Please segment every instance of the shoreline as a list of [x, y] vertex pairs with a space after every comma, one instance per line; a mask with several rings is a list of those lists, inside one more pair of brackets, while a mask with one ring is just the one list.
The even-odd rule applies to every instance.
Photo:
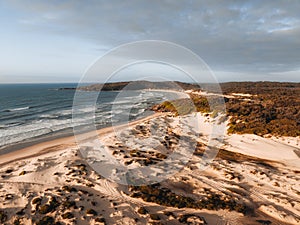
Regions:
[[[282, 140], [275, 140], [271, 138], [265, 138], [249, 134], [232, 134], [230, 135], [226, 134], [224, 139], [226, 143], [226, 149], [232, 152], [241, 153], [246, 155], [253, 156], [263, 159], [277, 161], [289, 164], [295, 166], [294, 160], [298, 161], [300, 157], [298, 142], [293, 141], [291, 136], [289, 140], [284, 140], [288, 138], [287, 136]], [[40, 140], [35, 140], [15, 145], [7, 152], [0, 155], [0, 166], [2, 166], [15, 161], [41, 155], [52, 152], [63, 150], [77, 146], [77, 140], [72, 128], [70, 132], [50, 137], [43, 138], [42, 136]], [[98, 136], [105, 136], [110, 134], [117, 129], [122, 129], [128, 126], [130, 127], [145, 121], [168, 114], [163, 112], [154, 112], [154, 114], [150, 115], [114, 126], [107, 126], [96, 129]], [[85, 131], [76, 135], [82, 140], [87, 140], [95, 136], [95, 131]], [[206, 135], [209, 130], [210, 123], [204, 116], [201, 120], [204, 126], [199, 132]], [[285, 150], [288, 150], [288, 158], [282, 157], [281, 153], [277, 151], [274, 147], [275, 144]], [[263, 146], [267, 147], [269, 151], [265, 152], [266, 151], [260, 152], [259, 150]], [[240, 146], [241, 142], [244, 145]], [[11, 147], [8, 145], [7, 149]], [[253, 150], [254, 148], [258, 150]]]
[[[18, 142], [11, 143], [6, 145], [0, 146], [0, 157], [1, 157], [12, 152], [18, 151], [41, 143], [46, 142], [54, 141], [58, 139], [70, 137], [74, 135], [73, 127], [67, 127], [53, 132], [52, 132], [32, 137], [28, 138], [30, 139], [25, 139]], [[176, 99], [186, 98], [188, 95], [183, 90], [182, 92], [174, 90], [152, 89], [143, 89], [138, 91], [153, 92], [159, 92], [172, 93], [176, 94]], [[146, 110], [143, 114], [145, 115], [140, 115], [136, 118], [129, 122], [133, 122], [139, 120], [143, 118], [147, 118], [149, 116], [156, 112], [154, 112], [150, 110], [147, 112], [147, 108]], [[112, 126], [112, 124], [108, 123], [106, 124], [97, 126], [96, 130], [99, 130]], [[82, 131], [82, 133], [87, 133], [91, 131], [85, 130], [87, 131]], [[121, 92], [119, 91], [105, 91], [108, 92]], [[123, 122], [126, 123], [128, 122]]]
[[[53, 133], [48, 136], [39, 136], [35, 139], [27, 139], [20, 141], [18, 146], [7, 146], [0, 156], [0, 224], [44, 224], [45, 220], [50, 220], [50, 225], [59, 222], [66, 224], [72, 223], [93, 225], [100, 224], [153, 224], [160, 221], [165, 224], [180, 224], [184, 222], [194, 224], [215, 224], [219, 223], [242, 224], [250, 223], [254, 225], [269, 224], [300, 224], [300, 182], [300, 137], [262, 136], [251, 134], [242, 134], [223, 132], [221, 138], [212, 138], [212, 134], [218, 134], [219, 126], [227, 130], [228, 120], [220, 120], [222, 114], [215, 117], [200, 112], [176, 117], [166, 112], [152, 112], [121, 123], [108, 123], [104, 126], [96, 126], [93, 130], [83, 125], [84, 130], [77, 132], [71, 128], [61, 133]], [[178, 99], [186, 92], [175, 92]], [[219, 150], [216, 155], [210, 154], [210, 150]], [[154, 90], [145, 90], [147, 96], [148, 91], [154, 93]], [[147, 185], [154, 181], [155, 185]]]
[[[169, 177], [165, 177], [157, 188], [158, 193], [150, 202], [142, 200], [154, 191], [150, 186], [143, 189], [135, 188], [125, 188], [123, 184], [114, 182], [114, 177], [122, 176], [122, 170], [111, 169], [111, 160], [99, 167], [104, 174], [97, 173], [97, 163], [88, 160], [94, 156], [81, 157], [76, 144], [76, 137], [84, 141], [95, 137], [95, 131], [41, 143], [4, 155], [0, 159], [0, 165], [2, 172], [0, 193], [4, 199], [0, 208], [5, 208], [5, 214], [12, 221], [20, 208], [24, 209], [25, 215], [24, 221], [44, 218], [40, 210], [33, 216], [31, 205], [36, 198], [51, 200], [53, 196], [61, 204], [67, 203], [65, 198], [87, 208], [92, 208], [110, 224], [115, 224], [120, 219], [110, 215], [119, 215], [120, 211], [125, 224], [137, 224], [127, 222], [134, 216], [139, 215], [137, 205], [145, 207], [152, 214], [158, 214], [162, 220], [174, 222], [173, 219], [163, 213], [167, 211], [172, 211], [175, 218], [180, 218], [185, 214], [197, 214], [196, 222], [202, 217], [210, 224], [218, 223], [211, 217], [221, 217], [234, 224], [244, 224], [244, 221], [265, 220], [271, 221], [276, 224], [297, 224], [300, 220], [298, 213], [300, 208], [295, 205], [282, 203], [288, 198], [297, 194], [298, 178], [299, 170], [279, 163], [284, 152], [293, 159], [293, 147], [277, 143], [273, 140], [251, 135], [235, 135], [227, 136], [222, 157], [216, 158], [205, 171], [198, 170], [197, 164], [202, 160], [202, 156], [198, 154], [191, 156], [188, 166]], [[151, 134], [151, 128], [156, 127], [157, 130], [167, 127], [170, 132], [167, 139], [159, 132], [153, 137], [162, 144], [168, 139], [170, 152], [181, 144], [175, 140], [182, 134], [190, 136], [185, 140], [187, 145], [183, 144], [184, 148], [189, 148], [190, 140], [199, 140], [204, 145], [200, 147], [199, 154], [207, 141], [212, 123], [207, 117], [198, 114], [202, 126], [194, 132], [202, 134], [200, 140], [189, 130], [182, 129], [177, 117], [169, 117], [169, 113], [155, 113], [155, 114], [126, 123], [96, 130], [100, 140], [108, 147], [111, 154], [131, 169], [146, 166], [145, 162], [156, 160], [164, 160], [163, 155], [170, 153], [155, 154], [157, 149], [145, 148], [142, 142]], [[191, 199], [198, 199], [202, 196], [219, 196], [212, 204], [212, 208], [207, 208], [205, 202], [199, 201], [204, 207], [200, 209], [189, 206], [178, 208], [171, 198], [165, 197], [168, 206], [160, 203], [158, 196], [165, 196], [164, 190], [168, 190], [181, 201], [185, 202], [186, 192]], [[86, 211], [72, 208], [73, 217], [79, 221], [86, 215]], [[69, 213], [69, 208], [64, 211], [57, 210], [57, 214], [48, 214], [61, 221], [70, 222], [66, 219], [62, 220], [63, 213]], [[161, 176], [155, 168], [149, 167], [149, 173], [144, 173], [145, 177], [152, 176]], [[120, 137], [124, 138], [127, 144], [121, 144], [115, 136], [114, 130], [120, 131]], [[254, 219], [246, 212], [253, 209], [258, 216]], [[87, 217], [89, 224], [97, 224], [94, 217]], [[180, 157], [171, 162], [174, 166], [181, 161]], [[147, 215], [143, 213], [139, 220], [146, 219]], [[229, 208], [220, 207], [220, 201]], [[245, 196], [249, 196], [250, 202], [244, 200]], [[269, 161], [268, 157], [273, 157], [276, 161]], [[142, 198], [135, 196], [134, 193], [141, 194]], [[130, 210], [131, 214], [126, 210], [120, 206]], [[254, 156], [245, 158], [243, 155]], [[272, 197], [268, 192], [275, 193]], [[89, 202], [92, 197], [94, 203]], [[240, 200], [229, 201], [236, 198]], [[30, 192], [34, 194], [25, 195]]]
[[[15, 161], [41, 155], [47, 153], [62, 150], [68, 148], [77, 146], [76, 139], [74, 133], [65, 137], [61, 137], [57, 138], [53, 137], [53, 140], [39, 141], [38, 140], [32, 143], [29, 143], [29, 146], [28, 146], [6, 153], [0, 155], [0, 166], [2, 166]], [[165, 114], [157, 112], [153, 114], [127, 123], [126, 123], [115, 126], [104, 127], [97, 130], [97, 134], [102, 136], [103, 135], [107, 135], [111, 133], [116, 129], [120, 129], [129, 126], [133, 126], [146, 120], [148, 120]], [[84, 133], [78, 135], [82, 138], [87, 139], [93, 136], [94, 131], [91, 131]], [[22, 143], [19, 144], [22, 145]]]

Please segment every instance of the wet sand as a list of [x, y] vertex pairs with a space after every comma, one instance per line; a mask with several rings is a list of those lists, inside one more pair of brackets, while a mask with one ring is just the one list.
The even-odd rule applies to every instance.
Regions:
[[[50, 152], [57, 151], [72, 147], [77, 147], [75, 136], [73, 134], [72, 136], [64, 137], [48, 141], [43, 141], [39, 143], [14, 151], [1, 155], [0, 156], [0, 167], [6, 164], [17, 160], [29, 158], [29, 157], [41, 155]], [[97, 130], [98, 136], [108, 135], [116, 129], [120, 129], [128, 126], [132, 126], [142, 122], [162, 115], [162, 113], [156, 113], [147, 117], [114, 127], [107, 127]], [[82, 134], [78, 134], [80, 139], [88, 139], [94, 136], [94, 131]]]

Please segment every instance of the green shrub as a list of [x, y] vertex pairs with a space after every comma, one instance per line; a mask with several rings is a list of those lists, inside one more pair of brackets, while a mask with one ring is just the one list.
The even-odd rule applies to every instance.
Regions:
[[53, 225], [55, 221], [54, 218], [53, 218], [49, 216], [46, 216], [44, 217], [35, 224], [38, 225]]
[[97, 214], [97, 212], [95, 210], [91, 209], [87, 209], [86, 212], [86, 214], [96, 216]]
[[7, 216], [5, 212], [4, 211], [0, 211], [0, 222], [2, 222], [2, 223], [6, 221], [7, 220]]
[[148, 213], [148, 212], [145, 207], [140, 207], [137, 212], [140, 214], [144, 215]]
[[74, 218], [74, 216], [71, 212], [67, 212], [63, 214], [62, 213], [62, 218], [65, 219], [70, 219]]
[[150, 218], [153, 220], [160, 220], [160, 218], [158, 214], [150, 214]]
[[23, 171], [19, 173], [19, 176], [25, 175], [26, 173], [26, 171]]

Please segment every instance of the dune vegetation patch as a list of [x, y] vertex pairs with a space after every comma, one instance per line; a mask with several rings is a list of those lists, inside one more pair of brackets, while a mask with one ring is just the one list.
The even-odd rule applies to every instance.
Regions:
[[[223, 90], [226, 109], [226, 117], [229, 118], [228, 133], [246, 134], [253, 134], [261, 136], [271, 135], [278, 136], [290, 136], [295, 137], [300, 135], [300, 83], [294, 83], [259, 82], [241, 82], [239, 83], [225, 83], [220, 85]], [[172, 112], [175, 116], [184, 115], [193, 112], [207, 113], [214, 119], [222, 109], [221, 102], [218, 103], [219, 97], [214, 97], [214, 94], [210, 95], [201, 95], [200, 89], [195, 92], [189, 93], [190, 98], [182, 99], [171, 101], [167, 101], [152, 107], [153, 111], [166, 112]], [[213, 90], [210, 86], [209, 90]]]

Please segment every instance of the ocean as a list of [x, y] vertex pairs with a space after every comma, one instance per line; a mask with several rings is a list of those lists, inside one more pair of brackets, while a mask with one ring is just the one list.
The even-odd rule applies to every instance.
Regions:
[[[119, 92], [112, 91], [108, 92], [102, 92], [96, 103], [95, 108], [88, 106], [82, 108], [81, 115], [72, 121], [72, 107], [75, 90], [62, 90], [59, 88], [74, 88], [78, 84], [0, 84], [0, 154], [6, 153], [18, 147], [22, 147], [26, 144], [51, 138], [55, 138], [61, 136], [68, 136], [72, 134], [73, 126], [85, 126], [88, 120], [84, 119], [91, 114], [89, 113], [95, 109], [95, 116], [94, 120], [97, 128], [110, 126], [114, 123], [118, 123], [127, 122], [128, 117], [117, 116], [122, 114], [127, 115], [130, 109], [130, 120], [134, 120], [152, 114], [150, 107], [155, 104], [165, 100], [175, 98], [175, 94], [155, 91], [154, 92], [144, 91], [129, 91], [124, 95], [119, 96]], [[98, 93], [86, 92], [80, 93], [87, 98], [91, 95]]]

